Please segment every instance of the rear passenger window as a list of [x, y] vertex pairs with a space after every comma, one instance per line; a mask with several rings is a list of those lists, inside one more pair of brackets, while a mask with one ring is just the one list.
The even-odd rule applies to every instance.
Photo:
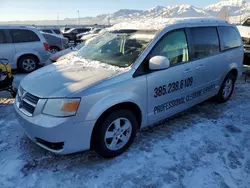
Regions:
[[232, 27], [218, 27], [219, 34], [221, 43], [221, 51], [226, 50], [238, 47], [242, 45], [241, 37], [240, 36], [238, 32]]
[[151, 51], [150, 56], [150, 57], [159, 56], [163, 56], [168, 58], [170, 62], [170, 65], [173, 66], [179, 63], [187, 62], [189, 60], [188, 53], [188, 48], [187, 44], [186, 37], [184, 30], [176, 30], [178, 31], [173, 31], [169, 33], [168, 33], [161, 39], [159, 43], [156, 44], [155, 48]]
[[41, 30], [46, 33], [52, 33], [50, 34], [54, 33], [50, 30]]
[[15, 43], [30, 42], [40, 41], [39, 37], [32, 31], [30, 30], [12, 29], [14, 30], [10, 30], [10, 31], [12, 38], [13, 42]]
[[219, 48], [219, 41], [217, 31], [218, 30], [214, 27], [201, 27], [199, 28], [191, 28], [190, 32], [191, 36], [192, 46], [192, 57], [195, 59], [203, 58], [217, 53], [220, 51]]
[[61, 34], [60, 30], [52, 30], [57, 34]]
[[4, 30], [0, 30], [0, 44], [8, 43], [7, 42], [5, 35]]

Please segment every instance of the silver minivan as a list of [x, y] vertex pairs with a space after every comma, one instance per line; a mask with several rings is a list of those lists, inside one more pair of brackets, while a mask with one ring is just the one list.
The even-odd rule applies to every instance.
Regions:
[[114, 26], [104, 33], [92, 40], [73, 57], [50, 65], [34, 72], [25, 77], [20, 84], [14, 106], [20, 123], [30, 138], [38, 145], [52, 152], [59, 154], [67, 154], [90, 149], [94, 149], [98, 154], [104, 157], [114, 157], [124, 152], [132, 143], [138, 130], [162, 120], [202, 102], [212, 97], [216, 98], [218, 102], [226, 102], [232, 94], [236, 80], [242, 74], [243, 47], [240, 35], [236, 27], [224, 21], [215, 19], [200, 19], [162, 20], [145, 20], [119, 24]]
[[24, 72], [28, 73], [33, 71], [40, 65], [42, 65], [48, 62], [51, 55], [49, 50], [49, 46], [47, 42], [40, 32], [36, 29], [31, 27], [19, 26], [0, 26], [0, 58], [4, 58], [8, 60], [13, 70], [17, 68]]

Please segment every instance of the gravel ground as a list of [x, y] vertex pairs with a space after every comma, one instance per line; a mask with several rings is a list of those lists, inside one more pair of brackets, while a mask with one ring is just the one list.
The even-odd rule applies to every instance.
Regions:
[[[44, 150], [30, 141], [25, 134], [15, 117], [12, 99], [0, 99], [0, 187], [18, 187], [22, 188], [31, 187], [37, 188], [54, 187], [127, 187], [174, 187], [178, 188], [191, 187], [206, 187], [211, 188], [215, 187], [230, 188], [237, 187], [246, 188], [250, 187], [250, 117], [249, 113], [250, 105], [250, 83], [245, 83], [242, 78], [237, 84], [236, 88], [231, 100], [224, 104], [217, 104], [211, 101], [205, 102], [156, 125], [150, 127], [140, 132], [131, 148], [124, 154], [114, 159], [106, 160], [99, 157], [94, 153], [90, 151], [64, 156], [57, 156]], [[18, 85], [18, 81], [24, 76], [20, 74], [14, 83]]]

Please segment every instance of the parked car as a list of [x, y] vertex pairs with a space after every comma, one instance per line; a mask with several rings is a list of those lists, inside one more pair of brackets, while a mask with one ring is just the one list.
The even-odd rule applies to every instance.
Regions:
[[69, 47], [69, 43], [68, 39], [61, 36], [47, 33], [41, 32], [44, 37], [48, 43], [50, 48], [50, 52], [53, 54], [54, 54], [62, 50], [64, 50], [68, 48]]
[[81, 28], [73, 28], [69, 30], [64, 33], [63, 32], [63, 36], [69, 39], [69, 41], [74, 41], [75, 43], [77, 38], [76, 36], [77, 34], [87, 32], [91, 30], [91, 28], [85, 27]]
[[63, 33], [64, 33], [71, 29], [70, 27], [63, 27], [59, 30]]
[[101, 28], [95, 28], [91, 30], [90, 31], [78, 34], [76, 36], [77, 40], [76, 38], [77, 41], [81, 41], [81, 39], [83, 36], [90, 35], [97, 35], [100, 31], [104, 30]]
[[31, 27], [17, 26], [0, 26], [0, 57], [8, 60], [13, 70], [14, 69], [18, 69], [24, 72], [31, 72], [35, 70], [39, 65], [44, 65], [48, 61], [51, 54], [49, 50], [49, 46], [47, 42], [41, 33], [36, 29]]
[[74, 54], [82, 48], [85, 44], [83, 41], [82, 43], [80, 43], [77, 45], [73, 47], [70, 47], [66, 49], [56, 53], [51, 56], [50, 59], [53, 63], [54, 62], [62, 60]]
[[241, 35], [244, 45], [244, 52], [247, 57], [250, 58], [250, 18], [246, 19], [242, 24], [243, 25], [237, 26], [237, 27]]
[[[99, 155], [109, 158], [119, 155], [129, 148], [140, 129], [167, 118], [202, 102], [212, 97], [216, 98], [218, 102], [222, 103], [229, 100], [233, 92], [236, 80], [241, 76], [243, 55], [243, 44], [239, 33], [236, 27], [223, 20], [194, 18], [190, 19], [148, 19], [117, 25], [103, 34], [96, 37], [80, 50], [71, 60], [59, 62], [46, 67], [25, 77], [21, 82], [14, 106], [20, 123], [28, 134], [30, 139], [40, 146], [52, 152], [59, 154], [67, 154], [90, 149], [94, 149]], [[44, 83], [53, 81], [53, 85]]]
[[45, 28], [41, 29], [41, 27], [39, 30], [45, 33], [48, 33], [56, 35], [63, 36], [63, 34], [60, 29], [56, 28]]

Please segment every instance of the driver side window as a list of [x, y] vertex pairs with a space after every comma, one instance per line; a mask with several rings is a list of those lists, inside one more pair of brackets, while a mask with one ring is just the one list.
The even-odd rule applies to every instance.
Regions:
[[163, 56], [168, 58], [170, 62], [170, 66], [175, 66], [175, 65], [189, 61], [188, 51], [188, 47], [186, 37], [184, 30], [177, 30], [166, 34], [167, 35], [163, 36], [153, 49], [150, 54], [150, 58], [154, 57], [155, 56]]

